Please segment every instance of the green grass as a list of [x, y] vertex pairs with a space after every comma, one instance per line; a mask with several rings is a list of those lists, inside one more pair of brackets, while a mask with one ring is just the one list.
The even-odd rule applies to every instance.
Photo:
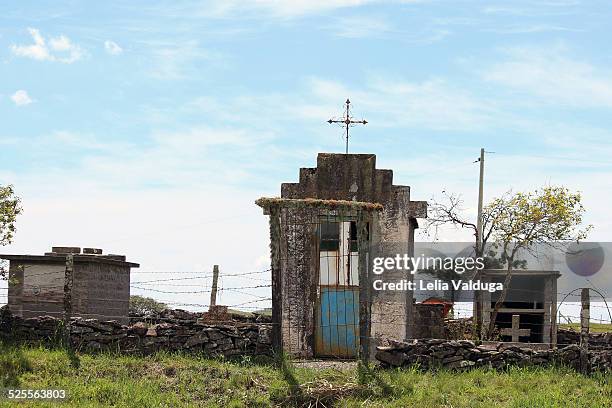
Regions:
[[[512, 369], [507, 372], [480, 370], [460, 373], [450, 372], [423, 373], [416, 370], [382, 370], [360, 369], [352, 371], [320, 370], [296, 368], [287, 361], [279, 368], [266, 359], [244, 358], [234, 361], [176, 354], [161, 353], [148, 357], [117, 356], [109, 354], [68, 356], [65, 351], [40, 348], [17, 348], [0, 345], [0, 386], [27, 389], [65, 389], [70, 397], [61, 406], [172, 407], [202, 406], [218, 407], [313, 406], [317, 400], [328, 406], [357, 407], [570, 407], [612, 407], [612, 381], [610, 376], [583, 376], [568, 369]], [[57, 406], [51, 402], [29, 402], [22, 406]], [[6, 400], [0, 400], [0, 407], [13, 406]]]
[[[589, 323], [589, 331], [592, 333], [599, 333], [612, 332], [612, 324], [606, 323], [602, 324], [598, 323]], [[572, 329], [580, 332], [581, 328], [580, 323], [573, 323], [569, 324], [559, 324], [559, 328]]]

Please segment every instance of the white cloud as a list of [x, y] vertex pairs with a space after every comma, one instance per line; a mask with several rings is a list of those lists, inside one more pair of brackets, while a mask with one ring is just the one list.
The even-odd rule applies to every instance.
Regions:
[[[216, 0], [211, 4], [216, 15], [227, 15], [238, 10], [262, 10], [272, 15], [279, 17], [288, 18], [332, 10], [340, 8], [354, 7], [364, 5], [373, 2], [377, 0], [249, 0], [245, 1], [229, 0]], [[209, 3], [207, 10], [212, 7]]]
[[433, 78], [420, 82], [413, 82], [400, 78], [383, 77], [371, 77], [362, 88], [350, 88], [339, 82], [313, 78], [311, 88], [318, 99], [312, 106], [300, 107], [303, 114], [312, 117], [325, 117], [339, 109], [328, 106], [330, 101], [343, 101], [347, 96], [359, 106], [359, 111], [367, 114], [372, 126], [397, 127], [421, 127], [434, 130], [474, 130], [489, 126], [495, 113], [495, 104], [490, 101], [479, 99], [441, 79]]
[[[171, 122], [178, 115], [188, 114], [197, 117], [205, 116], [214, 118], [221, 123], [237, 123], [246, 128], [268, 130], [273, 129], [279, 135], [284, 134], [298, 122], [310, 132], [318, 134], [322, 131], [321, 142], [329, 139], [328, 127], [319, 127], [332, 116], [341, 114], [344, 102], [348, 96], [353, 103], [354, 112], [360, 119], [362, 114], [370, 123], [367, 127], [394, 129], [401, 128], [433, 130], [474, 131], [499, 125], [501, 109], [495, 101], [472, 93], [448, 81], [434, 77], [421, 81], [412, 81], [403, 77], [392, 77], [382, 74], [377, 76], [371, 75], [355, 86], [321, 77], [313, 77], [304, 80], [300, 89], [290, 93], [270, 93], [263, 95], [247, 95], [223, 100], [207, 97], [197, 98], [185, 105], [169, 111], [152, 110], [148, 115], [157, 124]], [[238, 118], [234, 112], [241, 112]]]
[[287, 16], [291, 16], [307, 14], [336, 9], [341, 8], [361, 6], [373, 2], [370, 0], [324, 0], [322, 1], [310, 0], [256, 0], [253, 3], [259, 6], [268, 8], [276, 14]]
[[[255, 199], [267, 193], [245, 181], [257, 176], [251, 167], [260, 165], [262, 149], [266, 151], [266, 165], [278, 166], [275, 154], [266, 150], [265, 136], [239, 128], [218, 129], [200, 126], [165, 133], [160, 131], [151, 137], [150, 146], [131, 145], [104, 137], [95, 138], [91, 135], [60, 131], [38, 140], [27, 140], [28, 150], [47, 151], [78, 148], [79, 177], [60, 195], [49, 187], [51, 181], [66, 177], [70, 170], [53, 163], [34, 173], [8, 174], [0, 168], [0, 178], [9, 180], [19, 187], [19, 193], [27, 210], [19, 221], [19, 230], [14, 244], [6, 248], [9, 253], [43, 253], [55, 244], [70, 242], [74, 245], [100, 247], [107, 253], [124, 253], [132, 261], [141, 263], [141, 270], [172, 271], [210, 271], [213, 264], [220, 264], [222, 271], [250, 272], [269, 268], [267, 218], [254, 203]], [[75, 214], [96, 214], [81, 224], [73, 218], [61, 231], [57, 230], [57, 219], [47, 218], [52, 214], [63, 218], [68, 208], [65, 200], [70, 202]], [[137, 290], [138, 294], [187, 303], [204, 303], [200, 296], [161, 294]], [[244, 295], [225, 291], [222, 300], [225, 304], [235, 304], [252, 300]], [[245, 282], [236, 277], [225, 277], [223, 284], [229, 287], [253, 285], [253, 279]], [[269, 191], [276, 193], [280, 185], [279, 176], [269, 181]], [[260, 296], [268, 297], [269, 288], [247, 290]], [[147, 279], [146, 275], [133, 274], [132, 281]], [[236, 247], [245, 248], [239, 256], [235, 256]], [[82, 191], [93, 192], [84, 198]], [[297, 167], [292, 173], [297, 180]], [[117, 228], [124, 232], [117, 235]]]
[[545, 49], [529, 47], [517, 48], [507, 50], [508, 57], [506, 61], [494, 65], [483, 73], [483, 78], [488, 81], [499, 83], [508, 87], [538, 96], [550, 104], [561, 104], [579, 107], [612, 107], [612, 70], [601, 69], [589, 63], [568, 56], [566, 48], [560, 46]]
[[382, 35], [392, 31], [392, 27], [384, 20], [380, 18], [361, 16], [353, 16], [351, 17], [343, 17], [334, 21], [331, 27], [337, 36], [348, 38], [363, 38]]
[[[204, 13], [208, 15], [219, 16], [226, 16], [237, 12], [260, 11], [277, 18], [293, 18], [327, 12], [342, 9], [358, 7], [383, 2], [380, 0], [245, 0], [215, 0], [212, 2], [207, 2], [205, 6], [205, 11], [201, 11], [200, 14]], [[419, 3], [425, 0], [396, 0], [395, 3]]]
[[71, 41], [67, 36], [63, 35], [56, 37], [50, 37], [48, 40], [43, 37], [38, 29], [34, 28], [27, 28], [35, 44], [25, 45], [19, 45], [11, 44], [10, 49], [14, 55], [42, 61], [52, 61], [70, 64], [77, 61], [82, 58], [84, 54], [82, 49]]
[[123, 51], [123, 49], [115, 42], [110, 40], [106, 40], [104, 43], [104, 47], [106, 52], [111, 55], [120, 55]]
[[201, 66], [197, 70], [194, 65], [195, 61], [203, 60], [207, 62], [206, 66], [210, 69], [225, 65], [227, 58], [225, 54], [212, 50], [202, 48], [197, 41], [192, 40], [181, 42], [151, 42], [146, 44], [152, 49], [152, 58], [149, 75], [155, 79], [174, 80], [188, 78], [194, 75], [202, 76]]
[[26, 91], [24, 90], [18, 90], [10, 97], [13, 102], [14, 102], [16, 106], [25, 106], [31, 104], [33, 101]]
[[[105, 253], [125, 254], [129, 261], [141, 263], [141, 268], [132, 270], [131, 282], [166, 278], [163, 274], [147, 275], [137, 271], [202, 271], [198, 275], [212, 271], [212, 264], [220, 264], [221, 273], [261, 271], [269, 268], [268, 219], [253, 202], [258, 196], [255, 192], [236, 189], [161, 189], [139, 190], [103, 189], [94, 179], [87, 184], [75, 179], [75, 184], [65, 189], [61, 196], [47, 197], [38, 194], [39, 188], [35, 181], [31, 185], [19, 184], [19, 193], [26, 209], [18, 223], [15, 243], [2, 249], [7, 253], [26, 253], [41, 254], [50, 250], [51, 246], [61, 244], [102, 248]], [[167, 294], [132, 289], [135, 293], [175, 302], [206, 304], [201, 294]], [[221, 283], [226, 287], [254, 286], [267, 282], [226, 276]], [[257, 299], [243, 294], [223, 291], [222, 303], [230, 305]], [[269, 297], [270, 288], [242, 290], [256, 295]], [[184, 287], [164, 287], [160, 284], [147, 286], [163, 290], [188, 290]], [[205, 290], [210, 281], [199, 280], [200, 290]], [[270, 276], [264, 273], [253, 277], [265, 279]], [[238, 257], [235, 248], [242, 248]], [[81, 191], [91, 191], [84, 196]]]
[[545, 24], [535, 24], [531, 25], [515, 25], [507, 27], [498, 27], [487, 29], [485, 29], [482, 31], [503, 34], [526, 34], [546, 32], [577, 32], [582, 31], [577, 29], [562, 26]]
[[63, 35], [60, 36], [55, 38], [50, 38], [49, 43], [52, 49], [58, 51], [70, 51], [74, 46], [69, 38]]
[[39, 30], [32, 28], [27, 28], [35, 43], [31, 45], [16, 46], [18, 45], [11, 45], [11, 49], [14, 54], [18, 56], [22, 56], [31, 58], [39, 60], [46, 60], [50, 58], [50, 55], [44, 39], [40, 34]]
[[[195, 126], [164, 132], [154, 132], [149, 138], [147, 146], [140, 146], [126, 140], [111, 140], [90, 134], [68, 131], [58, 131], [25, 140], [16, 140], [20, 147], [39, 152], [46, 158], [62, 151], [70, 155], [78, 152], [78, 164], [84, 177], [95, 179], [98, 185], [113, 188], [139, 188], [150, 185], [162, 185], [168, 188], [236, 185], [257, 178], [257, 174], [249, 174], [251, 169], [268, 165], [268, 161], [260, 164], [256, 159], [259, 150], [270, 144], [271, 135], [238, 128], [215, 128], [207, 126]], [[56, 178], [54, 164], [49, 164], [44, 177]], [[34, 183], [41, 182], [40, 173]], [[273, 152], [269, 152], [268, 157], [275, 157]], [[235, 164], [227, 166], [228, 161]]]

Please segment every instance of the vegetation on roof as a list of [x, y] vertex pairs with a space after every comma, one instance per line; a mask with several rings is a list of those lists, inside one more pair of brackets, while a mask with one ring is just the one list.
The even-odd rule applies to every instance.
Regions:
[[273, 197], [262, 197], [255, 201], [255, 204], [263, 208], [268, 208], [273, 206], [299, 208], [305, 207], [338, 209], [378, 211], [382, 210], [383, 206], [379, 203], [342, 200], [328, 200], [311, 198], [299, 199], [293, 199]]

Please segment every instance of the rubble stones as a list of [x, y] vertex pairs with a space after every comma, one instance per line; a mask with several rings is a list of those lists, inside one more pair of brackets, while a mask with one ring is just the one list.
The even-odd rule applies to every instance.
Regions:
[[[557, 349], [539, 350], [500, 343], [496, 350], [486, 347], [476, 346], [473, 342], [465, 340], [420, 339], [407, 342], [389, 341], [390, 346], [378, 347], [375, 357], [383, 366], [394, 367], [404, 367], [417, 365], [424, 369], [446, 368], [451, 369], [468, 369], [474, 367], [489, 367], [499, 369], [512, 365], [521, 366], [540, 366], [563, 365], [572, 367], [576, 369], [580, 367], [580, 347], [574, 344]], [[612, 372], [612, 345], [605, 349], [593, 349], [588, 351], [588, 360], [591, 371], [602, 371]]]
[[136, 322], [136, 323], [129, 327], [128, 330], [129, 333], [132, 334], [139, 336], [145, 336], [148, 330], [148, 326], [143, 322]]
[[[474, 326], [472, 318], [462, 318], [458, 319], [444, 319], [444, 328], [445, 338], [450, 339], [469, 339], [474, 338], [473, 330]], [[604, 349], [612, 347], [612, 332], [606, 333], [589, 333], [589, 349]], [[580, 331], [563, 328], [557, 328], [557, 344], [561, 346], [580, 343]]]
[[[598, 348], [612, 348], [612, 332], [608, 332], [606, 333], [589, 333], [589, 348], [595, 349]], [[575, 330], [559, 328], [557, 334], [557, 340], [558, 344], [580, 344], [580, 332]]]
[[[70, 332], [71, 342], [75, 349], [83, 351], [93, 351], [116, 350], [127, 353], [139, 353], [144, 354], [162, 350], [203, 351], [210, 354], [230, 356], [235, 355], [272, 354], [271, 325], [263, 323], [223, 322], [225, 324], [205, 323], [195, 324], [198, 318], [197, 314], [181, 311], [171, 311], [164, 314], [169, 317], [169, 322], [160, 322], [158, 318], [152, 323], [144, 321], [136, 321], [130, 326], [124, 326], [115, 321], [100, 321], [93, 319], [72, 318]], [[13, 315], [0, 307], [0, 337], [27, 343], [45, 343], [52, 344], [62, 332], [62, 320], [47, 316], [24, 319]]]

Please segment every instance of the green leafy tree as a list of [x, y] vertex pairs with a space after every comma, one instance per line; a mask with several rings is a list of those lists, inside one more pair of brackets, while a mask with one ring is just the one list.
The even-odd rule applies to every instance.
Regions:
[[146, 314], [160, 312], [167, 309], [167, 305], [152, 298], [135, 295], [131, 296], [130, 295], [129, 308], [130, 313], [139, 314]]
[[577, 242], [585, 239], [592, 226], [589, 225], [581, 229], [584, 212], [581, 195], [561, 186], [549, 186], [527, 193], [508, 193], [487, 205], [486, 212], [490, 213], [494, 212], [496, 216], [493, 222], [495, 227], [490, 234], [500, 251], [500, 258], [506, 267], [506, 273], [501, 294], [495, 304], [487, 332], [487, 338], [494, 331], [497, 315], [505, 300], [508, 290], [513, 271], [517, 264], [519, 251], [531, 251], [536, 245], [561, 246], [568, 242]]
[[[6, 186], [0, 186], [0, 246], [8, 245], [12, 242], [16, 229], [15, 225], [18, 215], [22, 213], [21, 200], [15, 193], [12, 185], [8, 185]], [[6, 264], [0, 264], [0, 278], [6, 279], [7, 275]]]
[[[493, 331], [498, 312], [505, 300], [513, 269], [526, 268], [526, 262], [518, 257], [521, 251], [530, 251], [537, 245], [561, 246], [566, 241], [576, 242], [585, 239], [591, 226], [580, 229], [583, 219], [584, 209], [581, 199], [581, 195], [561, 186], [549, 186], [527, 193], [515, 193], [509, 192], [495, 199], [483, 208], [483, 223], [482, 246], [475, 244], [474, 251], [476, 257], [484, 257], [485, 269], [506, 269], [504, 288], [493, 309], [489, 326], [483, 333], [485, 337], [489, 337]], [[437, 234], [438, 227], [445, 225], [452, 225], [473, 230], [476, 244], [478, 240], [477, 224], [463, 215], [461, 196], [445, 193], [444, 200], [430, 203], [431, 213], [425, 229], [430, 234]], [[480, 276], [476, 274], [472, 279], [476, 279]]]

